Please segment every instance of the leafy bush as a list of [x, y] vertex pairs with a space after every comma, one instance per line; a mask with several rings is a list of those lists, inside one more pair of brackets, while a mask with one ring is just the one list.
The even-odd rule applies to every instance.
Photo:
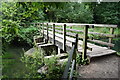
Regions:
[[33, 44], [33, 37], [36, 35], [40, 35], [40, 32], [39, 32], [37, 27], [31, 26], [30, 27], [24, 28], [25, 27], [20, 27], [19, 33], [18, 36], [19, 37], [18, 41], [25, 41], [29, 44]]
[[85, 65], [90, 63], [88, 62], [90, 62], [88, 58], [84, 59], [83, 61], [82, 56], [83, 55], [79, 54], [81, 55], [77, 54], [77, 58], [76, 61], [78, 65]]
[[[32, 54], [34, 55], [30, 56], [25, 55], [21, 58], [22, 62], [24, 62], [26, 66], [30, 70], [29, 74], [25, 74], [25, 78], [38, 78], [44, 80], [49, 79], [53, 80], [51, 79], [60, 79], [62, 74], [63, 74], [63, 67], [66, 65], [62, 64], [64, 65], [60, 65], [57, 63], [57, 59], [59, 58], [55, 57], [54, 57], [47, 59], [45, 58], [44, 60], [44, 51], [41, 49], [37, 49], [36, 47], [36, 51]], [[47, 72], [48, 73], [42, 73], [38, 74], [37, 70], [43, 66], [47, 66], [48, 67]]]

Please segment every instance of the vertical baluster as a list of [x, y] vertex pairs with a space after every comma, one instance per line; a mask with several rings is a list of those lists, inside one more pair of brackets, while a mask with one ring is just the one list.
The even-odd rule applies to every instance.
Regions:
[[87, 44], [88, 32], [89, 25], [86, 25], [84, 28], [84, 33], [83, 46], [82, 59], [83, 60], [88, 57], [86, 56], [87, 50]]
[[48, 33], [49, 34], [48, 32], [49, 26], [47, 22], [47, 44], [49, 39]]
[[66, 52], [66, 24], [64, 24], [63, 29], [63, 51]]
[[53, 24], [53, 43], [55, 46], [55, 24]]
[[[114, 28], [110, 28], [110, 34], [114, 34]], [[112, 38], [109, 38], [109, 43], [112, 43]], [[109, 46], [108, 48], [110, 48]]]

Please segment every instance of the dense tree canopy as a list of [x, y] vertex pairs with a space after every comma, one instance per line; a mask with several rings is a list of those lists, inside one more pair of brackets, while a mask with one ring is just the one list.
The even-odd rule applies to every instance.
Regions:
[[[60, 2], [62, 3], [54, 2], [15, 2], [5, 2], [3, 3], [2, 4], [2, 9], [1, 7], [2, 15], [0, 16], [2, 19], [2, 25], [1, 23], [2, 29], [1, 28], [2, 34], [2, 39], [6, 40], [4, 41], [6, 42], [10, 42], [17, 38], [18, 41], [24, 41], [24, 39], [27, 43], [31, 43], [32, 41], [33, 36], [37, 34], [36, 29], [35, 27], [30, 26], [27, 28], [23, 26], [19, 25], [22, 23], [40, 22], [61, 22], [81, 23], [92, 23], [115, 24], [120, 24], [120, 3], [99, 3], [101, 4], [95, 3], [80, 3], [76, 2], [72, 3], [68, 2]], [[32, 31], [35, 34], [30, 35]]]

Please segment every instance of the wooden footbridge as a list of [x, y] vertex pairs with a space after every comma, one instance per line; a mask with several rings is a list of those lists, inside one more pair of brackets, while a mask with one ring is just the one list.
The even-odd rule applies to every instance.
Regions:
[[[114, 28], [117, 28], [117, 25], [110, 25], [94, 24], [82, 24], [66, 23], [41, 23], [43, 24], [36, 23], [37, 26], [41, 26], [42, 30], [41, 31], [43, 34], [43, 36], [46, 42], [48, 42], [48, 41], [57, 46], [65, 52], [69, 52], [72, 48], [72, 43], [75, 42], [76, 33], [80, 33], [80, 32], [84, 34], [83, 35], [79, 34], [78, 34], [78, 38], [77, 49], [78, 53], [83, 53], [85, 58], [86, 55], [87, 56], [91, 58], [92, 57], [97, 57], [110, 54], [115, 53], [116, 53], [116, 51], [111, 49], [110, 48], [110, 47], [114, 47], [114, 44], [112, 44], [112, 38], [115, 37], [114, 32]], [[95, 27], [101, 27], [101, 28], [103, 27], [110, 28], [109, 34], [100, 33], [96, 32], [88, 32], [89, 27], [90, 28], [94, 28]], [[102, 36], [109, 38], [109, 42], [105, 42], [98, 40], [93, 39], [93, 37], [89, 37], [88, 34], [90, 34]], [[79, 30], [67, 28], [65, 28], [69, 26], [72, 27], [72, 26], [75, 27], [75, 26], [80, 27], [84, 27], [84, 29], [83, 30]], [[103, 47], [92, 43], [97, 43], [101, 45], [105, 45], [109, 47]], [[41, 43], [37, 43], [38, 45]]]
[[[51, 43], [50, 45], [55, 45], [60, 49], [65, 52], [69, 53], [68, 63], [67, 64], [63, 75], [63, 79], [66, 78], [64, 79], [68, 78], [68, 74], [70, 66], [71, 64], [71, 69], [69, 77], [71, 79], [73, 75], [72, 74], [74, 69], [76, 69], [76, 51], [81, 54], [82, 54], [82, 58], [83, 60], [87, 58], [88, 57], [90, 58], [102, 56], [112, 54], [117, 52], [109, 47], [114, 47], [114, 44], [112, 42], [112, 38], [115, 37], [114, 30], [116, 27], [117, 29], [117, 25], [94, 24], [84, 24], [68, 23], [32, 23], [35, 25], [40, 27], [41, 28], [41, 32], [43, 36], [44, 41], [43, 43]], [[94, 27], [103, 28], [109, 28], [110, 32], [109, 30], [108, 34], [95, 32], [89, 32], [90, 27], [91, 28], [96, 28]], [[92, 37], [89, 36], [89, 34], [101, 36], [107, 37], [109, 40], [108, 42], [100, 41], [101, 40], [96, 40]], [[34, 38], [34, 40], [38, 46], [41, 46], [42, 43], [41, 43], [38, 42], [36, 38]], [[71, 29], [75, 27], [80, 27], [84, 29], [82, 30]], [[100, 46], [101, 45], [103, 45], [108, 46], [106, 47]], [[97, 45], [94, 43], [101, 44], [99, 45], [98, 45]], [[79, 34], [80, 33], [82, 34]]]

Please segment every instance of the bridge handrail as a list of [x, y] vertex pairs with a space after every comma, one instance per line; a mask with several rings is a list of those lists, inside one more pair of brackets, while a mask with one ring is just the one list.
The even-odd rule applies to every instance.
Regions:
[[[69, 26], [79, 26], [84, 27], [86, 25], [98, 27], [104, 27], [113, 28], [117, 28], [117, 25], [109, 24], [85, 24], [73, 23], [49, 23], [49, 25], [53, 25], [53, 24], [57, 25], [62, 26], [65, 24]], [[40, 23], [28, 23], [29, 24], [38, 25], [42, 24]], [[24, 23], [21, 23], [22, 24], [24, 25]], [[43, 24], [48, 24], [46, 23], [45, 23]], [[26, 25], [27, 23], [25, 23]]]
[[[92, 26], [99, 27], [104, 27], [113, 28], [117, 28], [117, 25], [107, 24], [85, 24], [73, 23], [49, 23], [49, 25], [53, 25], [54, 24], [59, 26], [63, 26], [65, 24], [69, 26], [79, 26], [83, 27], [87, 25], [91, 26], [92, 28]], [[43, 23], [46, 24], [48, 23]]]
[[[113, 37], [117, 37], [115, 36], [117, 35], [113, 34], [114, 30], [114, 28], [110, 28], [110, 34], [101, 33], [95, 32], [88, 32], [88, 34], [98, 35], [101, 36], [108, 37], [109, 39], [109, 43], [103, 41], [95, 40], [96, 39], [93, 40], [93, 37], [88, 37], [87, 35], [87, 39], [92, 39], [92, 40], [88, 40], [88, 41], [96, 43], [103, 45], [105, 45], [109, 47], [114, 47], [114, 43], [113, 45], [111, 40]], [[65, 35], [75, 37], [75, 34], [73, 32], [80, 32], [84, 33], [84, 31], [83, 30], [79, 30], [66, 28], [66, 31], [70, 31], [65, 33], [67, 34]], [[62, 30], [64, 29], [60, 27], [55, 27], [55, 29], [59, 29], [60, 30], [55, 30], [56, 32], [61, 33], [62, 33], [61, 29]], [[78, 36], [80, 36], [79, 39], [84, 39], [84, 36], [80, 35]], [[52, 26], [48, 26], [51, 27], [52, 29]], [[70, 32], [71, 30], [72, 32]], [[46, 26], [46, 23], [45, 24]], [[49, 23], [48, 22], [48, 24], [49, 24]], [[67, 24], [67, 26], [68, 26], [68, 25]], [[90, 27], [90, 26], [89, 25], [89, 27]]]
[[72, 77], [73, 71], [73, 69], [76, 69], [76, 52], [78, 40], [78, 34], [76, 34], [76, 39], [74, 43], [73, 44], [71, 51], [69, 52], [69, 56], [68, 61], [65, 68], [62, 78], [65, 79], [67, 79], [68, 78], [68, 74], [71, 63], [72, 60], [72, 64], [73, 68], [72, 66], [69, 78], [73, 78]]

